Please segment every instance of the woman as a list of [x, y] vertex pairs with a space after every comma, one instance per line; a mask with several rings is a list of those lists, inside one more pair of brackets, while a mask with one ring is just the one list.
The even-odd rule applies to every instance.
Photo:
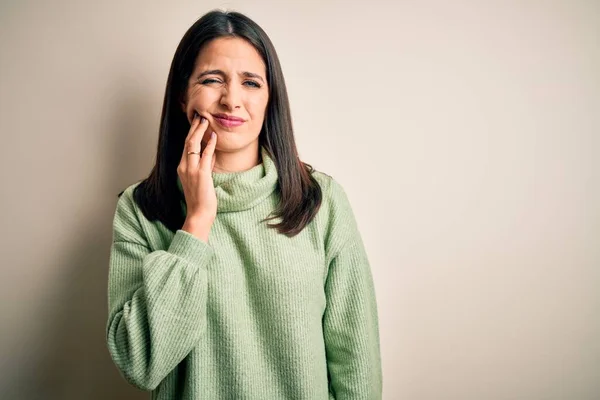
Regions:
[[152, 399], [254, 399], [258, 400], [381, 399], [382, 382], [377, 307], [369, 263], [348, 198], [339, 182], [299, 160], [292, 128], [292, 121], [282, 69], [270, 39], [256, 23], [240, 13], [213, 11], [200, 18], [184, 36], [175, 53], [166, 86], [156, 164], [148, 178], [130, 186], [120, 194], [114, 215], [108, 289], [109, 313], [106, 330], [108, 351], [123, 377], [138, 388], [153, 391]]

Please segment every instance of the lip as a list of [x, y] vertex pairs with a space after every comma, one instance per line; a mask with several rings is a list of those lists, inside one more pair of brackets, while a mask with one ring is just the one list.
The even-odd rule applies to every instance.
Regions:
[[226, 114], [220, 113], [216, 114], [213, 114], [214, 117], [217, 118], [234, 121], [242, 122], [246, 121], [245, 120], [239, 117], [234, 116]]
[[219, 113], [221, 114], [213, 114], [213, 116], [217, 122], [221, 125], [225, 127], [234, 127], [242, 125], [245, 121], [244, 119], [237, 117], [225, 114]]

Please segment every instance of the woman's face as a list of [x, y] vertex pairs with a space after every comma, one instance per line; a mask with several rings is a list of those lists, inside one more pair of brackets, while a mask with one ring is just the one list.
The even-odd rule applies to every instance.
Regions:
[[[234, 151], [244, 148], [258, 139], [263, 123], [268, 100], [268, 89], [266, 79], [266, 67], [260, 55], [254, 47], [242, 38], [217, 38], [206, 44], [201, 50], [196, 60], [195, 68], [188, 82], [188, 87], [182, 107], [191, 125], [195, 112], [209, 120], [209, 126], [201, 142], [206, 143], [210, 137], [210, 133], [214, 130], [218, 135], [217, 150], [226, 151]], [[240, 118], [239, 122], [223, 120], [218, 114]]]

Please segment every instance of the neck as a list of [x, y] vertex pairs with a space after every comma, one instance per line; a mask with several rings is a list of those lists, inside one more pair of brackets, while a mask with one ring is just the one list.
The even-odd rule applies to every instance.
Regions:
[[215, 149], [215, 165], [213, 169], [213, 173], [225, 173], [240, 172], [248, 170], [254, 167], [262, 162], [259, 150], [258, 140], [250, 145], [242, 149], [232, 152]]

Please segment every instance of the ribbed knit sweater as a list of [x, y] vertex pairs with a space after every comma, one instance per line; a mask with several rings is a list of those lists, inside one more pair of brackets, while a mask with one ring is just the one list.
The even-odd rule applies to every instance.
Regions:
[[212, 173], [219, 207], [207, 243], [183, 230], [172, 232], [161, 223], [147, 220], [133, 200], [132, 192], [139, 182], [128, 187], [117, 201], [113, 224], [113, 236], [110, 253], [108, 296], [107, 346], [111, 357], [124, 379], [138, 388], [152, 392], [152, 400], [332, 400], [382, 399], [382, 377], [377, 306], [370, 266], [349, 200], [341, 185], [330, 176], [316, 170], [312, 173], [323, 189], [323, 203], [315, 218], [295, 237], [289, 238], [260, 222], [278, 205], [277, 170], [267, 151], [261, 146], [262, 163], [248, 170], [230, 173]]

